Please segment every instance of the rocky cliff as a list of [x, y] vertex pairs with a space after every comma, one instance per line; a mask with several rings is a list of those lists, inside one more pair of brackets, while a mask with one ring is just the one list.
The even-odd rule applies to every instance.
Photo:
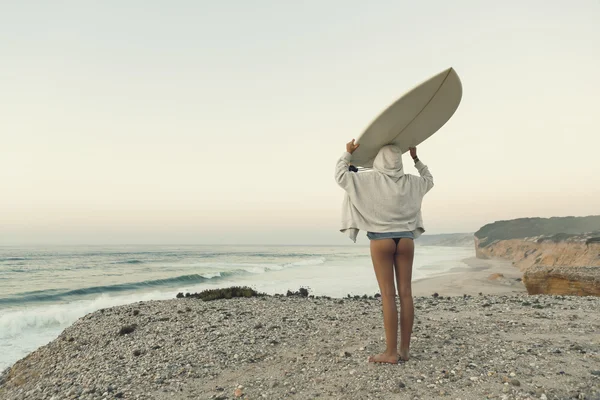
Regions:
[[523, 279], [529, 294], [594, 295], [600, 296], [600, 215], [589, 217], [573, 217], [544, 219], [540, 218], [531, 218], [497, 222], [485, 226], [475, 233], [476, 254], [478, 258], [496, 258], [509, 260], [524, 273]]

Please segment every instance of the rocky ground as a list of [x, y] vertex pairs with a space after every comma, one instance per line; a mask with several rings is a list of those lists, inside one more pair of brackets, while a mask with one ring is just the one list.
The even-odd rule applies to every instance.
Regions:
[[367, 357], [384, 349], [380, 301], [376, 299], [339, 299], [288, 297], [271, 297], [209, 301], [189, 298], [138, 303], [95, 312], [86, 316], [64, 331], [57, 339], [18, 362], [0, 378], [0, 399], [252, 399], [313, 398], [360, 399], [600, 399], [600, 298], [514, 295], [506, 296], [483, 296], [421, 297], [416, 299], [416, 315], [411, 361], [397, 365], [375, 365], [367, 362]]

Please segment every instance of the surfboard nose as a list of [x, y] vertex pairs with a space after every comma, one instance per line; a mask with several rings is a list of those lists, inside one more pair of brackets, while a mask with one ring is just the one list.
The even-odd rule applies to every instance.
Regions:
[[398, 146], [404, 152], [408, 151], [409, 147], [415, 147], [439, 130], [451, 117], [458, 107], [462, 98], [462, 84], [454, 67], [449, 67], [413, 88], [402, 96], [380, 114], [359, 137], [357, 141], [361, 145], [353, 155], [353, 164], [362, 167], [372, 167], [372, 163], [380, 148], [386, 145], [391, 144]]

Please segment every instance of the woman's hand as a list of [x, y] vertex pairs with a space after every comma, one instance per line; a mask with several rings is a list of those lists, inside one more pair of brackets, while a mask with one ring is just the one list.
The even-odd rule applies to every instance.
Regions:
[[361, 145], [359, 144], [355, 144], [355, 139], [351, 139], [353, 140], [349, 142], [346, 145], [346, 151], [351, 154]]
[[413, 159], [416, 159], [417, 157], [417, 151], [416, 147], [409, 147], [410, 154]]

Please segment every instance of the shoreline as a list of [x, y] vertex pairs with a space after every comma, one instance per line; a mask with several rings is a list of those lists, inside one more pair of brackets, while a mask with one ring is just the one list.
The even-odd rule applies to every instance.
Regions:
[[477, 295], [481, 293], [489, 295], [504, 295], [527, 294], [526, 288], [521, 279], [523, 274], [518, 268], [514, 267], [510, 261], [489, 259], [479, 259], [475, 257], [471, 257], [461, 260], [466, 266], [456, 267], [439, 275], [423, 278], [412, 282], [412, 291], [414, 296], [427, 296], [437, 293], [442, 296], [448, 296]]

